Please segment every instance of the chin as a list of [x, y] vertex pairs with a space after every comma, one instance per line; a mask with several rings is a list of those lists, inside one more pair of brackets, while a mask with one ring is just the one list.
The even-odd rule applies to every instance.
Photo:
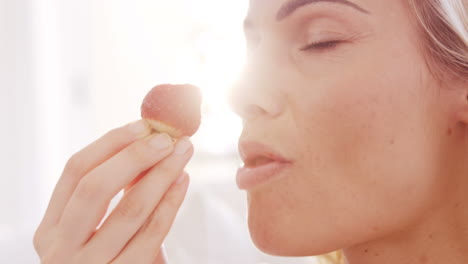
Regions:
[[262, 226], [255, 224], [251, 224], [250, 219], [249, 220], [249, 229], [252, 241], [259, 250], [269, 255], [278, 256], [290, 256], [288, 257], [297, 256], [301, 256], [300, 252], [292, 247], [290, 243], [287, 244], [288, 238], [282, 236], [281, 233], [264, 226]]
[[310, 239], [310, 241], [304, 241], [304, 239], [288, 235], [283, 234], [276, 229], [270, 229], [249, 224], [249, 229], [252, 241], [259, 250], [268, 255], [286, 257], [305, 257], [322, 255], [341, 249], [328, 243], [327, 244], [326, 239], [322, 240], [318, 238], [316, 239]]
[[269, 255], [288, 257], [300, 257], [322, 255], [337, 250], [337, 241], [334, 241], [332, 234], [323, 228], [319, 230], [313, 230], [314, 225], [312, 221], [297, 221], [302, 218], [292, 210], [286, 210], [280, 204], [274, 203], [270, 203], [266, 204], [259, 201], [255, 197], [250, 197], [248, 223], [251, 238], [256, 247], [261, 251]]

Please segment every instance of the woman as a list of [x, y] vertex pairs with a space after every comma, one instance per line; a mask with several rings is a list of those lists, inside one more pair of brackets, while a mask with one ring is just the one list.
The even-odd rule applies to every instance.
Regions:
[[[233, 107], [245, 122], [239, 146], [246, 167], [239, 169], [237, 180], [240, 188], [247, 190], [249, 203], [249, 229], [256, 246], [266, 253], [285, 256], [312, 256], [336, 251], [337, 258], [350, 264], [379, 263], [468, 263], [468, 4], [463, 0], [251, 0], [245, 26], [249, 55], [245, 75], [233, 95]], [[167, 263], [159, 249], [186, 192], [189, 180], [183, 169], [194, 150], [186, 137], [173, 146], [166, 135], [148, 137], [147, 128], [140, 121], [112, 131], [73, 156], [67, 164], [34, 239], [36, 249], [44, 263]], [[96, 230], [112, 197], [123, 187], [127, 187], [127, 194], [102, 226]], [[144, 177], [138, 182], [131, 181], [143, 173]]]

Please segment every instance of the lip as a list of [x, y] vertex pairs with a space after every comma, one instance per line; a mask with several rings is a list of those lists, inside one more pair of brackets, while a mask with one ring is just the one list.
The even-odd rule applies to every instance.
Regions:
[[[239, 152], [241, 157], [244, 162], [244, 166], [238, 169], [236, 179], [237, 185], [239, 189], [246, 190], [252, 189], [257, 187], [281, 176], [281, 172], [285, 169], [290, 166], [292, 162], [279, 154], [267, 145], [252, 141], [241, 141], [239, 144]], [[257, 158], [265, 158], [269, 160], [268, 162], [257, 166], [255, 165], [247, 165], [246, 162]]]

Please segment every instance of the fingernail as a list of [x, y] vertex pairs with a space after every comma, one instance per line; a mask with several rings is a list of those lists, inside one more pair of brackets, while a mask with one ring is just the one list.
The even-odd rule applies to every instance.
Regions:
[[150, 130], [149, 128], [144, 120], [139, 120], [129, 124], [129, 130], [134, 134], [137, 136], [143, 136], [149, 134]]
[[179, 139], [176, 145], [174, 152], [175, 154], [180, 155], [187, 153], [192, 146], [191, 142], [190, 142], [189, 138], [185, 137], [180, 139]]
[[155, 135], [151, 138], [149, 143], [154, 149], [161, 150], [168, 148], [172, 145], [172, 140], [170, 136], [165, 133], [160, 133]]
[[178, 178], [175, 183], [178, 184], [182, 183], [187, 175], [188, 174], [184, 172], [184, 173], [181, 174]]

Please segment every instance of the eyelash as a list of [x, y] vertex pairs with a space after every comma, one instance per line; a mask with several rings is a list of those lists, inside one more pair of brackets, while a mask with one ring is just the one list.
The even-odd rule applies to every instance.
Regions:
[[302, 51], [319, 51], [317, 52], [333, 50], [334, 49], [339, 45], [343, 43], [343, 41], [339, 40], [332, 40], [328, 41], [321, 41], [313, 42], [300, 49]]

